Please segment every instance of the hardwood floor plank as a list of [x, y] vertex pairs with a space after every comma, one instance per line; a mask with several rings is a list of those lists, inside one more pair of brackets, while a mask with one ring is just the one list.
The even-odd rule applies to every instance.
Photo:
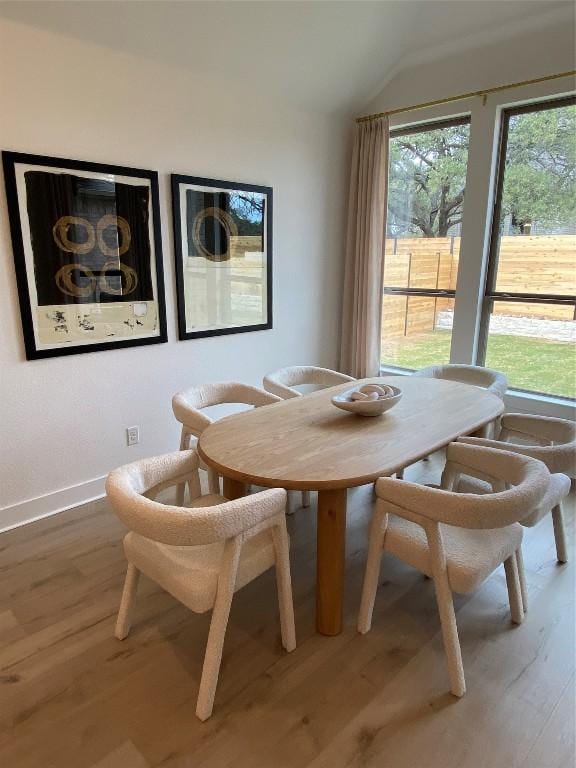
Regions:
[[19, 623], [17, 618], [12, 610], [7, 610], [0, 613], [0, 648], [13, 644], [17, 640], [25, 636], [25, 630]]
[[120, 747], [92, 766], [92, 768], [149, 768], [149, 764], [136, 749], [131, 742], [124, 742]]
[[315, 768], [334, 766], [378, 766], [384, 755], [394, 755], [394, 768], [416, 766], [422, 754], [427, 754], [427, 765], [449, 768], [492, 768], [497, 765], [520, 766], [537, 734], [543, 718], [563, 690], [574, 669], [573, 646], [574, 610], [567, 610], [566, 597], [572, 577], [566, 570], [553, 590], [540, 594], [531, 611], [530, 622], [513, 629], [503, 599], [499, 605], [497, 579], [490, 580], [457, 612], [468, 691], [460, 701], [450, 695], [440, 636], [436, 634], [431, 642], [392, 679], [382, 687], [377, 697], [367, 706], [311, 765]]
[[[472, 596], [458, 596], [455, 601], [468, 685], [467, 695], [457, 702], [450, 694], [432, 582], [390, 556], [383, 562], [371, 633], [360, 637], [355, 628], [365, 562], [367, 527], [373, 504], [372, 488], [364, 487], [349, 493], [343, 634], [329, 639], [314, 631], [315, 506], [297, 511], [289, 520], [298, 649], [289, 655], [281, 649], [274, 575], [270, 571], [235, 595], [213, 717], [203, 724], [193, 716], [210, 615], [196, 616], [148, 580], [142, 579], [131, 634], [123, 643], [114, 638], [113, 630], [125, 569], [121, 541], [124, 529], [102, 500], [0, 536], [0, 764], [14, 768], [345, 768], [415, 767], [424, 763], [429, 768], [562, 768], [573, 753], [573, 722], [565, 715], [574, 704], [574, 565], [557, 566], [550, 521], [526, 532], [525, 559], [531, 604], [523, 626], [511, 629], [504, 573], [496, 573]], [[439, 477], [439, 456], [408, 469], [408, 478], [429, 482]], [[573, 497], [567, 507], [569, 542], [573, 543]]]
[[575, 687], [576, 681], [573, 675], [566, 685], [564, 691], [543, 727], [528, 754], [522, 768], [565, 768], [573, 764], [576, 751], [574, 721], [576, 706]]

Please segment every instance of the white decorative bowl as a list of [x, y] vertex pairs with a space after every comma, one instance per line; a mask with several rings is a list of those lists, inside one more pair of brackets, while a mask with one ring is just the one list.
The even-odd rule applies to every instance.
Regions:
[[402, 397], [402, 391], [396, 387], [392, 386], [395, 395], [377, 400], [351, 400], [350, 396], [357, 389], [350, 389], [332, 397], [331, 401], [336, 407], [349, 412], [364, 416], [378, 416], [394, 407]]

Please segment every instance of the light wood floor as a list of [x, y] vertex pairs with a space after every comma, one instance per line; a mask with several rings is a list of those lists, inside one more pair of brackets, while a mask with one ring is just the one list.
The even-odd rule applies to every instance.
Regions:
[[[354, 631], [365, 558], [366, 530], [373, 502], [369, 487], [350, 493], [347, 565], [346, 631], [332, 639], [314, 633], [315, 509], [297, 511], [290, 521], [298, 649], [287, 656], [280, 647], [274, 578], [270, 572], [238, 593], [233, 604], [213, 718], [202, 725], [193, 714], [210, 616], [196, 616], [143, 578], [132, 633], [123, 643], [112, 637], [125, 566], [121, 545], [123, 530], [104, 499], [0, 536], [0, 766], [11, 768], [344, 768], [567, 768], [574, 763], [574, 565], [557, 566], [550, 520], [525, 533], [525, 556], [531, 603], [525, 623], [516, 629], [510, 625], [504, 574], [497, 571], [474, 595], [456, 599], [468, 693], [459, 701], [449, 694], [432, 582], [389, 557], [384, 560], [372, 631], [363, 638]], [[410, 470], [407, 477], [427, 481], [438, 477], [437, 457]], [[568, 517], [571, 543], [573, 499]]]

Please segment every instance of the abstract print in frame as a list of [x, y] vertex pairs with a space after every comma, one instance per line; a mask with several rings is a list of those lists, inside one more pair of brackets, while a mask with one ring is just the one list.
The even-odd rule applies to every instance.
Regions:
[[3, 161], [14, 256], [27, 360], [162, 342], [167, 341], [166, 330], [157, 173], [152, 171], [3, 151]]
[[174, 225], [178, 303], [179, 337], [185, 339], [268, 329], [272, 326], [272, 189], [267, 187], [180, 175], [172, 175], [172, 201]]

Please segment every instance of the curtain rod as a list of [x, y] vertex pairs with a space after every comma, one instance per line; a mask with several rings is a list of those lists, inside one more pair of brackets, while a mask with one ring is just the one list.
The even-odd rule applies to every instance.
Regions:
[[443, 99], [439, 99], [406, 107], [398, 108], [383, 112], [368, 115], [356, 118], [356, 123], [365, 122], [387, 116], [424, 109], [424, 108], [446, 104], [471, 98], [480, 96], [484, 97], [489, 94], [520, 87], [563, 78], [576, 75], [576, 70], [545, 76], [505, 85], [497, 86], [481, 90], [474, 91]]

